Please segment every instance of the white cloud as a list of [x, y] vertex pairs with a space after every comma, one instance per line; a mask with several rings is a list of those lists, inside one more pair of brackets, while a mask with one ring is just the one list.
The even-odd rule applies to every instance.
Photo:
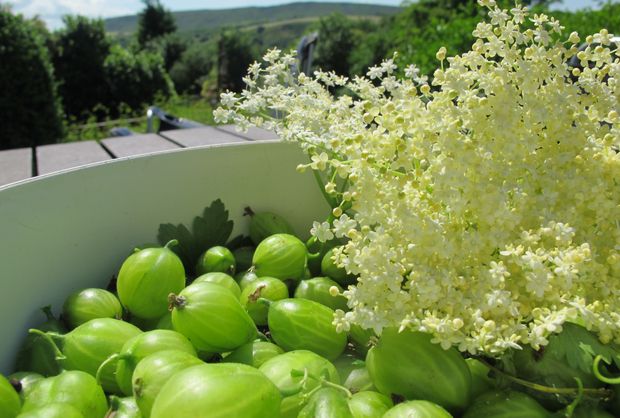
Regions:
[[87, 16], [92, 18], [99, 17], [106, 17], [133, 14], [140, 10], [142, 6], [139, 0], [17, 0], [13, 2], [13, 10], [28, 17], [38, 16], [45, 21], [50, 29], [55, 29], [62, 26], [62, 16], [69, 14], [77, 14]]

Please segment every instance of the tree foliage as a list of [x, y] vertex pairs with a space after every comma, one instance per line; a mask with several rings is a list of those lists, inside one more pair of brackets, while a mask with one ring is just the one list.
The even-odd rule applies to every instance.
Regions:
[[586, 9], [573, 12], [552, 12], [551, 14], [561, 21], [562, 25], [565, 26], [565, 32], [568, 34], [573, 31], [577, 31], [585, 41], [586, 36], [597, 32], [602, 28], [606, 28], [611, 33], [616, 34], [620, 34], [620, 3], [616, 2], [606, 2], [600, 9], [595, 11]]
[[84, 120], [89, 112], [99, 104], [108, 104], [108, 90], [104, 68], [106, 58], [110, 52], [111, 43], [106, 34], [103, 21], [99, 19], [90, 19], [83, 16], [64, 16], [65, 27], [55, 33], [53, 44], [53, 60], [55, 72], [60, 84], [59, 89], [67, 116], [79, 120]]
[[239, 92], [243, 89], [245, 85], [242, 79], [247, 74], [247, 69], [251, 63], [255, 61], [258, 55], [249, 37], [238, 30], [225, 30], [221, 32], [218, 42], [218, 88], [219, 92], [227, 90]]
[[[446, 47], [448, 55], [457, 55], [469, 50], [473, 41], [472, 33], [478, 22], [486, 18], [485, 9], [479, 6], [476, 0], [420, 0], [404, 2], [402, 11], [396, 15], [385, 17], [376, 23], [354, 20], [342, 15], [333, 15], [321, 19], [316, 27], [320, 33], [314, 60], [315, 67], [328, 71], [334, 71], [338, 74], [351, 76], [365, 74], [368, 68], [378, 64], [384, 59], [391, 57], [396, 50], [399, 54], [397, 61], [401, 69], [413, 63], [425, 74], [432, 76], [431, 72], [437, 65], [435, 54], [442, 47]], [[584, 41], [586, 35], [597, 32], [602, 28], [607, 28], [612, 33], [620, 33], [620, 4], [608, 2], [598, 10], [587, 9], [573, 12], [550, 11], [549, 7], [555, 0], [526, 0], [521, 2], [530, 6], [533, 13], [543, 12], [560, 20], [563, 26], [566, 36], [573, 31], [580, 32]], [[514, 5], [511, 0], [497, 0], [504, 8], [510, 10]]]
[[377, 24], [372, 24], [368, 23], [358, 30], [358, 37], [359, 41], [355, 45], [349, 56], [349, 75], [364, 75], [369, 67], [379, 64], [390, 52], [390, 40], [385, 30], [381, 29], [389, 26], [393, 20], [393, 17], [384, 18]]
[[217, 55], [214, 43], [195, 42], [183, 52], [180, 59], [173, 65], [170, 71], [170, 76], [174, 83], [176, 91], [180, 93], [187, 93], [196, 94], [200, 92], [202, 83], [212, 70], [216, 64]]
[[2, 119], [0, 125], [0, 149], [33, 146], [57, 141], [63, 136], [62, 112], [53, 75], [53, 71], [40, 30], [34, 27], [32, 23], [21, 16], [12, 14], [7, 7], [0, 7], [0, 114]]
[[188, 41], [175, 33], [170, 33], [154, 40], [149, 43], [146, 49], [159, 55], [161, 55], [164, 61], [164, 66], [166, 71], [170, 71], [174, 64], [180, 60], [187, 49], [189, 45]]
[[136, 54], [132, 53], [118, 45], [113, 45], [110, 53], [106, 58], [104, 65], [106, 83], [109, 90], [109, 99], [105, 104], [112, 116], [117, 116], [125, 106], [135, 111], [141, 110], [145, 105], [152, 104], [158, 97], [168, 97], [174, 94], [174, 89], [170, 78], [165, 70], [162, 57], [151, 52], [143, 51]]
[[171, 81], [164, 67], [164, 59], [157, 53], [150, 51], [130, 51], [111, 41], [106, 34], [102, 20], [94, 20], [81, 16], [65, 16], [65, 27], [55, 34], [53, 46], [55, 71], [60, 82], [60, 93], [65, 106], [67, 117], [72, 120], [85, 121], [94, 115], [99, 119], [118, 116], [124, 108], [128, 107], [137, 111], [160, 95], [166, 97], [170, 96], [173, 92]]
[[169, 10], [165, 9], [159, 0], [143, 0], [145, 7], [139, 15], [137, 39], [140, 46], [145, 47], [149, 41], [163, 36], [176, 31], [176, 24], [173, 16]]
[[389, 28], [390, 48], [390, 54], [394, 51], [398, 51], [400, 55], [399, 62], [405, 64], [414, 64], [420, 68], [423, 73], [428, 73], [435, 68], [437, 63], [435, 54], [440, 47], [444, 46], [450, 55], [461, 53], [469, 49], [473, 41], [472, 32], [483, 16], [485, 9], [479, 6], [476, 0], [423, 0], [409, 6], [401, 13], [396, 16], [393, 23]]
[[333, 14], [325, 18], [321, 18], [318, 24], [319, 40], [315, 52], [314, 65], [325, 71], [333, 71], [337, 74], [345, 76], [349, 76], [349, 59], [351, 51], [355, 45], [354, 28], [352, 21], [342, 14]]

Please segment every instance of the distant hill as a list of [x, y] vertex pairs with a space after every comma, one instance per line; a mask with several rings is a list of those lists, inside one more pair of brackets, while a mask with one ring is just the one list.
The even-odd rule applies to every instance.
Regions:
[[[376, 17], [392, 15], [400, 11], [400, 7], [349, 3], [326, 3], [302, 2], [268, 7], [247, 7], [243, 8], [211, 10], [210, 9], [173, 12], [180, 33], [208, 36], [211, 33], [222, 27], [241, 27], [276, 26], [281, 24], [302, 23], [308, 24], [321, 17], [334, 13], [340, 13], [354, 17]], [[107, 31], [121, 37], [127, 36], [135, 32], [137, 28], [137, 15], [133, 15], [105, 19], [105, 26]]]

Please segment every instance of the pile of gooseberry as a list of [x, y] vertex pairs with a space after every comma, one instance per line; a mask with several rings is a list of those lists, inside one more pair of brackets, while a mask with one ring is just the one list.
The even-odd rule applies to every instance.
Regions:
[[[620, 414], [612, 389], [586, 371], [577, 371], [539, 352], [523, 350], [515, 374], [533, 381], [556, 379], [558, 388], [576, 376], [584, 384], [610, 396], [596, 402], [579, 404], [555, 394], [542, 393], [518, 385], [499, 369], [500, 364], [465, 356], [454, 348], [446, 350], [433, 342], [429, 334], [386, 327], [380, 335], [353, 325], [349, 332], [338, 332], [333, 322], [335, 309], [348, 310], [342, 291], [357, 279], [335, 264], [332, 251], [345, 242], [337, 239], [322, 244], [313, 238], [303, 243], [285, 219], [271, 212], [252, 213], [248, 244], [232, 249], [222, 245], [205, 248], [194, 266], [195, 274], [188, 278], [187, 269], [175, 252], [176, 239], [161, 247], [149, 246], [136, 250], [123, 261], [114, 283], [107, 289], [85, 288], [68, 295], [57, 320], [48, 308], [43, 309], [48, 319], [28, 333], [16, 361], [14, 374], [0, 377], [0, 418], [201, 418], [205, 417], [314, 418], [443, 418], [447, 417], [484, 418], [572, 416], [605, 418]], [[577, 324], [566, 324], [585, 341], [594, 337]]]

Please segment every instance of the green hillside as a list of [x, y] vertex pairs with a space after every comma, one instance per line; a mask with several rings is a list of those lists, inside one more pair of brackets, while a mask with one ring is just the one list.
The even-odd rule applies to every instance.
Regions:
[[[207, 35], [221, 27], [232, 26], [238, 27], [268, 25], [277, 22], [308, 22], [333, 13], [340, 13], [350, 16], [361, 16], [370, 17], [392, 15], [400, 11], [399, 7], [349, 3], [323, 3], [306, 2], [266, 7], [251, 7], [231, 9], [213, 10], [206, 9], [202, 10], [184, 11], [173, 12], [180, 33], [191, 33], [195, 35]], [[121, 37], [133, 33], [137, 27], [137, 15], [132, 15], [106, 19], [105, 26], [107, 31]]]

